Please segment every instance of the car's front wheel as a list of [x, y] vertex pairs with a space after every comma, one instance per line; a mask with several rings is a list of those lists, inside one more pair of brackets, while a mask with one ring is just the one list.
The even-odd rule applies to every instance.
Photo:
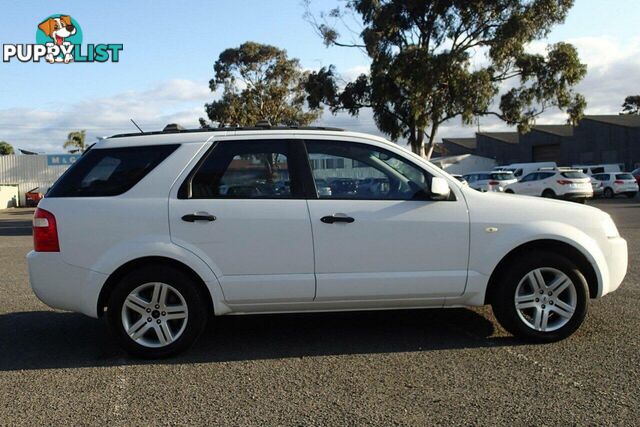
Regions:
[[199, 291], [191, 278], [180, 270], [165, 266], [153, 266], [134, 271], [123, 278], [116, 286], [109, 299], [107, 314], [110, 327], [122, 346], [132, 355], [147, 358], [158, 358], [171, 356], [188, 348], [197, 338], [204, 328], [207, 318], [207, 310]]
[[511, 267], [506, 269], [496, 283], [498, 287], [493, 296], [492, 305], [496, 318], [506, 330], [519, 337], [542, 342], [550, 342], [563, 339], [575, 332], [582, 323], [587, 313], [589, 294], [587, 284], [583, 274], [569, 259], [559, 254], [535, 251], [527, 253], [517, 258]]

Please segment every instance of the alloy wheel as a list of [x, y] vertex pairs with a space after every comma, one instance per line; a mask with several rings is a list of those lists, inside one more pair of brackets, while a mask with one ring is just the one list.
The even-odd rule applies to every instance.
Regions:
[[155, 348], [168, 346], [180, 338], [185, 330], [188, 319], [188, 309], [185, 299], [177, 289], [165, 283], [157, 282], [142, 284], [128, 294], [122, 306], [121, 315], [122, 325], [126, 334], [135, 342], [146, 347]]
[[526, 326], [539, 332], [550, 332], [560, 329], [568, 323], [576, 310], [578, 301], [576, 287], [570, 278], [560, 270], [548, 267], [543, 267], [532, 270], [523, 277], [517, 286], [514, 299], [515, 307], [519, 317]]

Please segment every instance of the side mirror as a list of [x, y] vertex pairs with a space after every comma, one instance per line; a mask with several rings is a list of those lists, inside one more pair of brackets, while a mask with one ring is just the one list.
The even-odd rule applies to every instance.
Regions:
[[430, 192], [431, 200], [447, 200], [450, 195], [450, 188], [445, 178], [437, 177], [433, 177], [431, 180]]

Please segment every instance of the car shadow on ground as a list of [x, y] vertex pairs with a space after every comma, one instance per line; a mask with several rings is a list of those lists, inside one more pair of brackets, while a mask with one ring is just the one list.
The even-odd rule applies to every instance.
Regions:
[[119, 347], [107, 330], [105, 321], [89, 318], [79, 314], [48, 311], [9, 313], [0, 315], [0, 371], [39, 369], [154, 364], [204, 363], [318, 356], [430, 351], [451, 349], [517, 345], [518, 341], [509, 337], [491, 337], [494, 332], [494, 324], [475, 311], [467, 309], [416, 310], [275, 315], [234, 316], [214, 318], [193, 348], [178, 357], [157, 361], [147, 361], [130, 358]]

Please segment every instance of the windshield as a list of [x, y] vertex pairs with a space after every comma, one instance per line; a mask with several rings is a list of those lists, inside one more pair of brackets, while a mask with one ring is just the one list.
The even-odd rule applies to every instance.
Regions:
[[616, 179], [623, 180], [634, 180], [634, 177], [629, 173], [625, 173], [623, 174], [616, 174]]

